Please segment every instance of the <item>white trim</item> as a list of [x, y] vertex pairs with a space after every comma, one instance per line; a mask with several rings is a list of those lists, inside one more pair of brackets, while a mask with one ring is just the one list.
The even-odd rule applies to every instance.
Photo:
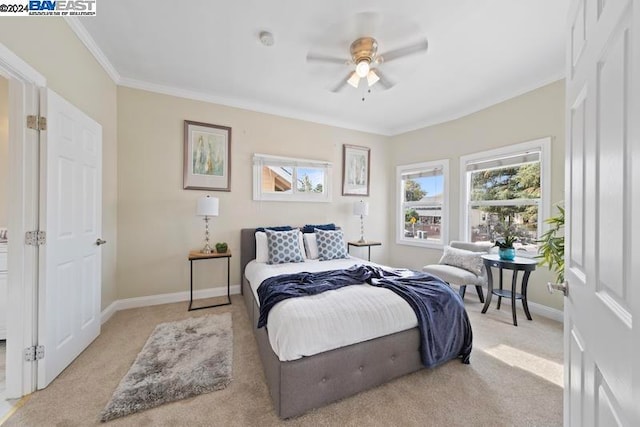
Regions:
[[[253, 157], [252, 177], [253, 187], [253, 201], [299, 202], [322, 202], [327, 203], [332, 201], [332, 163], [327, 161], [311, 160], [259, 154], [255, 153]], [[286, 192], [262, 192], [262, 172], [264, 166], [271, 167], [284, 166], [292, 168], [293, 172], [291, 178], [291, 190]], [[298, 176], [298, 168], [311, 168], [322, 169], [324, 176], [323, 187], [323, 191], [319, 193], [302, 192], [297, 190]]]
[[560, 310], [537, 303], [528, 301], [528, 306], [531, 313], [539, 315], [543, 317], [563, 323], [564, 319], [564, 311]]
[[[129, 298], [114, 301], [106, 308], [101, 312], [101, 321], [103, 324], [107, 321], [117, 312], [122, 310], [180, 302], [188, 301], [190, 296], [188, 291], [179, 292]], [[226, 287], [215, 287], [193, 291], [194, 302], [199, 299], [226, 296]], [[240, 294], [240, 285], [230, 285], [230, 294], [235, 295]]]
[[551, 137], [546, 137], [471, 154], [465, 155], [460, 157], [460, 167], [459, 171], [460, 187], [460, 214], [459, 212], [460, 240], [469, 241], [468, 230], [468, 215], [466, 215], [467, 198], [469, 191], [469, 183], [467, 177], [466, 164], [470, 161], [480, 159], [486, 159], [494, 157], [500, 157], [535, 149], [541, 149], [541, 175], [540, 182], [541, 194], [538, 221], [538, 236], [540, 236], [548, 226], [544, 223], [544, 219], [548, 218], [550, 213], [551, 197]]
[[46, 78], [6, 47], [4, 44], [0, 43], [0, 67], [4, 69], [5, 72], [21, 80], [35, 85], [39, 87], [42, 87], [46, 86]]
[[38, 174], [39, 170], [38, 157], [38, 136], [36, 131], [26, 129], [26, 116], [30, 114], [38, 114], [38, 86], [46, 86], [46, 78], [7, 48], [0, 42], [0, 66], [3, 70], [2, 74], [9, 77], [9, 169], [9, 180], [8, 194], [10, 201], [8, 227], [15, 238], [9, 240], [8, 246], [7, 317], [6, 388], [4, 396], [10, 398], [18, 398], [35, 391], [35, 365], [24, 362], [23, 353], [24, 349], [37, 343], [36, 323], [37, 315], [37, 251], [35, 247], [26, 246], [20, 237], [27, 231], [38, 229]]
[[[449, 215], [449, 183], [450, 179], [449, 166], [449, 159], [444, 159], [432, 161], [396, 166], [396, 213], [395, 217], [396, 239], [396, 244], [437, 249], [442, 249], [447, 244], [449, 237], [450, 220]], [[404, 238], [404, 226], [400, 226], [400, 222], [404, 215], [402, 197], [403, 193], [402, 182], [402, 175], [408, 172], [422, 170], [427, 169], [442, 169], [443, 183], [443, 192], [441, 222], [441, 237], [440, 242], [432, 242], [416, 239], [408, 239]]]
[[108, 321], [115, 313], [119, 310], [118, 307], [119, 300], [115, 300], [107, 307], [101, 312], [101, 325]]
[[453, 113], [446, 113], [439, 116], [432, 116], [429, 120], [415, 122], [405, 126], [387, 129], [387, 136], [396, 136], [424, 128], [456, 120], [494, 106], [543, 87], [555, 82], [565, 79], [565, 72], [563, 71], [536, 83], [514, 91], [509, 94], [501, 95], [493, 97], [481, 96], [481, 100], [475, 103], [471, 103], [467, 102], [468, 107], [457, 111]]
[[363, 126], [327, 117], [322, 115], [305, 113], [299, 109], [295, 109], [280, 107], [275, 107], [271, 104], [243, 98], [214, 95], [192, 90], [142, 81], [124, 77], [117, 83], [121, 86], [188, 99], [243, 109], [251, 111], [274, 115], [341, 128], [386, 136], [391, 136], [388, 129], [380, 127]]
[[76, 16], [66, 16], [64, 19], [68, 25], [74, 32], [79, 39], [85, 46], [98, 62], [113, 81], [114, 83], [119, 84], [121, 79], [120, 75], [116, 69], [111, 63], [107, 57], [97, 44], [93, 38]]

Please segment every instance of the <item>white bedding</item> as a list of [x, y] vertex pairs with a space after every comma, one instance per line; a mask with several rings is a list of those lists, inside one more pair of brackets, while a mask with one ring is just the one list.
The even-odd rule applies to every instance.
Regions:
[[[280, 302], [273, 307], [269, 313], [267, 325], [269, 339], [273, 350], [281, 361], [288, 361], [406, 330], [417, 326], [417, 318], [410, 306], [400, 297], [388, 289], [380, 288], [365, 284], [345, 287], [316, 295], [289, 299]], [[245, 270], [245, 275], [250, 283], [255, 299], [259, 303], [257, 289], [264, 279], [277, 275], [305, 272], [314, 272], [345, 269], [354, 265], [373, 264], [363, 260], [352, 257], [329, 261], [307, 260], [303, 263], [293, 263], [272, 265], [250, 261]]]

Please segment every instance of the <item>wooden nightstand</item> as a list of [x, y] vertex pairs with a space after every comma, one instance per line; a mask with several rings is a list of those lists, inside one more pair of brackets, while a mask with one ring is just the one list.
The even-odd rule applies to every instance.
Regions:
[[380, 246], [383, 244], [380, 242], [370, 241], [362, 242], [354, 241], [350, 241], [352, 242], [348, 242], [348, 250], [349, 250], [351, 246], [358, 247], [368, 247], [368, 261], [370, 261], [371, 249], [372, 246]]
[[[231, 252], [219, 253], [216, 252], [208, 254], [201, 253], [200, 251], [190, 251], [188, 257], [190, 264], [190, 298], [188, 310], [189, 311], [228, 305], [231, 305], [230, 292], [230, 264]], [[193, 303], [193, 261], [208, 259], [223, 259], [227, 258], [227, 302], [225, 303], [211, 305], [199, 307], [192, 307]]]

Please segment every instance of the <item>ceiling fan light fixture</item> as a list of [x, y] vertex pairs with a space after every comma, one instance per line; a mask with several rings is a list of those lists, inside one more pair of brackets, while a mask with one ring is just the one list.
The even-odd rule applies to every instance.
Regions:
[[370, 87], [372, 86], [380, 80], [380, 77], [373, 71], [375, 70], [370, 70], [366, 77], [367, 79], [368, 86]]
[[355, 72], [354, 71], [347, 81], [348, 84], [357, 89], [359, 85], [360, 79], [361, 79], [359, 75]]
[[367, 76], [370, 70], [370, 64], [368, 60], [362, 60], [357, 63], [356, 67], [356, 71], [357, 75], [361, 78], [363, 78]]

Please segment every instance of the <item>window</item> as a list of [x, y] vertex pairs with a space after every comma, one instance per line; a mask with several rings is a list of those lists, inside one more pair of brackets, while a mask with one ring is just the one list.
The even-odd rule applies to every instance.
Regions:
[[493, 242], [500, 237], [500, 228], [506, 225], [513, 228], [519, 238], [514, 245], [519, 255], [537, 255], [537, 240], [541, 234], [543, 219], [548, 216], [549, 196], [550, 137], [495, 150], [461, 157], [462, 229], [462, 238], [467, 241], [476, 242], [486, 241]]
[[253, 200], [331, 202], [331, 197], [330, 187], [331, 163], [322, 161], [310, 160], [255, 154], [253, 158]]
[[410, 245], [430, 247], [440, 247], [448, 241], [448, 171], [449, 165], [448, 160], [430, 162], [401, 166], [397, 167], [398, 214], [397, 221], [397, 243]]

